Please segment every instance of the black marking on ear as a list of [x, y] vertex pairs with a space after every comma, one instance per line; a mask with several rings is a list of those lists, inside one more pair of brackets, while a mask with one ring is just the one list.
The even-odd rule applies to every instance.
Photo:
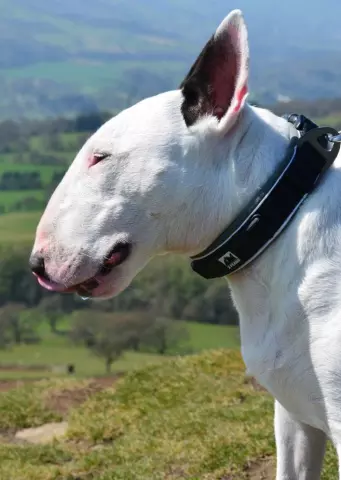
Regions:
[[208, 72], [206, 72], [206, 78], [199, 77], [198, 72], [204, 72], [203, 66], [205, 57], [213, 51], [214, 37], [213, 35], [203, 49], [180, 86], [184, 97], [184, 100], [182, 104], [181, 109], [185, 122], [188, 127], [194, 124], [200, 116], [204, 106], [203, 104], [209, 95], [208, 87], [209, 79]]
[[233, 97], [235, 86], [238, 67], [237, 62], [236, 53], [228, 35], [228, 33], [217, 38], [213, 35], [205, 46], [180, 86], [183, 94], [184, 100], [181, 107], [181, 111], [187, 126], [195, 124], [198, 119], [205, 115], [215, 115], [219, 120], [223, 117], [231, 103]]

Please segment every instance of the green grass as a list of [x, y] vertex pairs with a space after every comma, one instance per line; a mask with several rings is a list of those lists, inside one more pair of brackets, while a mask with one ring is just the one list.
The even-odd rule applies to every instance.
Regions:
[[198, 352], [206, 349], [229, 348], [239, 348], [239, 343], [238, 328], [233, 326], [203, 324], [192, 322], [185, 322], [187, 328], [190, 336], [190, 344], [194, 351]]
[[[0, 351], [0, 364], [4, 367], [8, 364], [15, 364], [23, 367], [23, 371], [15, 371], [5, 370], [4, 372], [0, 370], [0, 379], [42, 378], [51, 375], [47, 372], [38, 371], [24, 371], [25, 366], [42, 364], [51, 367], [55, 376], [62, 376], [66, 374], [66, 366], [69, 362], [75, 365], [77, 376], [83, 377], [103, 375], [105, 371], [104, 361], [96, 356], [92, 355], [90, 351], [82, 347], [76, 347], [70, 343], [66, 342], [51, 342], [45, 341], [40, 344], [34, 345], [25, 345], [14, 347], [8, 351], [4, 350]], [[163, 358], [157, 355], [142, 353], [126, 352], [118, 361], [113, 364], [112, 371], [117, 372], [126, 371], [153, 363], [159, 363]]]
[[17, 213], [13, 213], [2, 215], [0, 217], [0, 244], [5, 245], [12, 245], [14, 244], [19, 246], [23, 244], [30, 245], [34, 239], [35, 231], [41, 216], [41, 212], [19, 212]]
[[49, 421], [60, 420], [59, 416], [50, 411], [44, 403], [43, 396], [44, 389], [46, 388], [47, 384], [43, 382], [26, 386], [23, 388], [13, 389], [6, 393], [7, 394], [0, 395], [0, 408], [2, 413], [0, 421], [0, 429], [13, 429], [37, 426]]
[[328, 116], [319, 118], [317, 121], [317, 122], [320, 126], [324, 126], [326, 125], [331, 126], [335, 128], [340, 129], [341, 127], [341, 114], [333, 114]]
[[[273, 401], [267, 393], [255, 389], [245, 375], [245, 368], [239, 353], [235, 351], [220, 350], [183, 358], [169, 360], [161, 364], [133, 371], [106, 390], [90, 395], [86, 402], [70, 411], [68, 415], [69, 427], [66, 438], [48, 445], [14, 445], [5, 437], [0, 444], [0, 479], [39, 480], [75, 479], [90, 480], [220, 480], [224, 479], [241, 480], [249, 478], [247, 467], [264, 457], [273, 457], [275, 453], [273, 426]], [[61, 415], [54, 411], [51, 399], [59, 392], [82, 389], [87, 383], [56, 381], [41, 382], [12, 391], [0, 394], [0, 408], [2, 413], [0, 424], [2, 431], [40, 425], [48, 421], [60, 419]], [[322, 480], [336, 480], [338, 476], [335, 451], [329, 446]]]
[[16, 202], [21, 201], [27, 198], [34, 198], [38, 200], [44, 200], [44, 191], [40, 190], [20, 190], [18, 191], [0, 191], [0, 204], [6, 208], [13, 206]]

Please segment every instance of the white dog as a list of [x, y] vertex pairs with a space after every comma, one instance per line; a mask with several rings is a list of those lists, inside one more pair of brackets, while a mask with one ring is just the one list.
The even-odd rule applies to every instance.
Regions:
[[[116, 295], [128, 286], [136, 274], [154, 255], [175, 252], [191, 257], [205, 250], [232, 221], [266, 181], [285, 156], [291, 138], [297, 132], [290, 123], [265, 110], [246, 104], [249, 61], [247, 31], [240, 11], [233, 11], [222, 23], [201, 54], [180, 88], [145, 100], [124, 111], [106, 123], [86, 142], [53, 195], [39, 224], [30, 264], [40, 283], [50, 290], [76, 292], [82, 295], [103, 298]], [[228, 278], [240, 317], [242, 352], [247, 368], [275, 398], [275, 431], [277, 446], [277, 480], [319, 480], [327, 437], [332, 440], [341, 456], [341, 159], [340, 155], [281, 235], [256, 259]]]

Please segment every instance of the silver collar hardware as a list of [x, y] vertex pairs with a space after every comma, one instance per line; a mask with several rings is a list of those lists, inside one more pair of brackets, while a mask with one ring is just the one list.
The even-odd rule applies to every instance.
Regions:
[[333, 135], [333, 137], [331, 134], [329, 135], [328, 136], [330, 142], [337, 143], [341, 143], [341, 130], [337, 135]]

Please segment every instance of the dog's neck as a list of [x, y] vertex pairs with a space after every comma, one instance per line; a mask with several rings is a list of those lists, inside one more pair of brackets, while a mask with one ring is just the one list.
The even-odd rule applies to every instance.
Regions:
[[[226, 189], [226, 200], [229, 204], [229, 212], [226, 218], [227, 226], [246, 205], [270, 176], [284, 157], [291, 138], [296, 132], [292, 125], [282, 118], [276, 116], [267, 110], [251, 107], [247, 107], [235, 129], [228, 140], [230, 153], [228, 160], [228, 171], [227, 175], [229, 179]], [[228, 278], [236, 305], [241, 318], [251, 317], [255, 310], [255, 302], [262, 301], [261, 298], [268, 294], [273, 278], [266, 259], [267, 251], [260, 258], [237, 273], [232, 275]]]
[[293, 126], [284, 119], [276, 116], [268, 110], [247, 106], [228, 141], [230, 149], [234, 152], [228, 160], [229, 188], [227, 194], [230, 200], [229, 214], [233, 220], [264, 184], [284, 157], [291, 138], [296, 132]]

